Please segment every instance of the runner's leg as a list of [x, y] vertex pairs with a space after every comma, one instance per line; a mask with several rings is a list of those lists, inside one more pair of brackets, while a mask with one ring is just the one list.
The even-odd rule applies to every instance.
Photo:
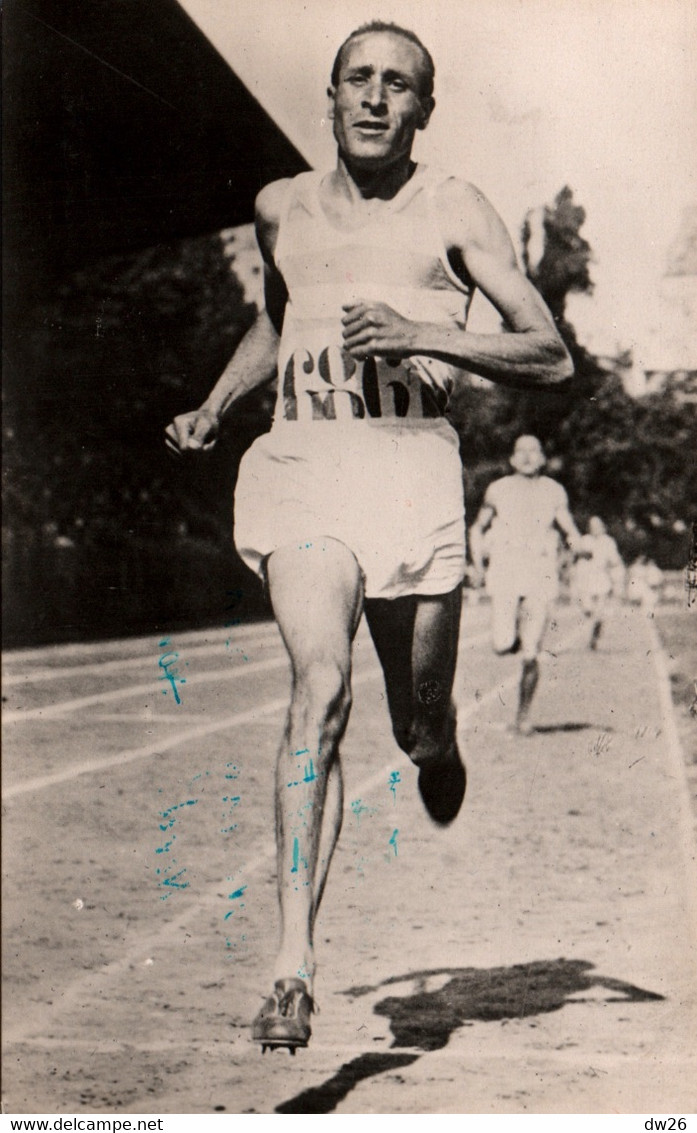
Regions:
[[367, 621], [384, 671], [388, 703], [395, 737], [400, 747], [420, 769], [419, 786], [426, 806], [435, 821], [445, 823], [455, 818], [464, 796], [465, 778], [455, 739], [456, 717], [451, 695], [456, 664], [462, 591], [458, 588], [448, 594], [435, 596], [412, 596], [391, 600], [367, 600], [365, 604]]
[[597, 647], [602, 632], [606, 602], [606, 595], [598, 595], [595, 599], [593, 615], [593, 622], [589, 644], [589, 648], [594, 651]]
[[522, 600], [519, 620], [522, 657], [523, 661], [519, 689], [519, 698], [515, 729], [523, 734], [529, 734], [532, 730], [529, 720], [530, 707], [539, 679], [539, 664], [538, 657], [549, 618], [549, 604], [545, 598], [527, 596]]
[[281, 941], [276, 967], [276, 980], [292, 977], [304, 979], [310, 991], [314, 974], [313, 930], [314, 921], [341, 824], [342, 796], [338, 745], [345, 729], [350, 709], [351, 644], [361, 615], [363, 592], [361, 572], [354, 556], [342, 543], [331, 539], [318, 539], [308, 548], [281, 548], [272, 554], [268, 563], [269, 590], [273, 609], [292, 663], [292, 694], [284, 737], [277, 757], [276, 790], [278, 887], [281, 912]]
[[492, 639], [495, 652], [499, 654], [517, 653], [520, 648], [519, 626], [520, 606], [521, 600], [519, 595], [506, 592], [494, 592], [491, 599], [492, 619]]

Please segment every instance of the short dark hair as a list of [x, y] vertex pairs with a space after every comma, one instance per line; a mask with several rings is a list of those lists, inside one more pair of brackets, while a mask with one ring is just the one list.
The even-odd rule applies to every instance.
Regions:
[[424, 73], [420, 97], [430, 97], [433, 93], [435, 74], [435, 67], [433, 59], [430, 53], [415, 33], [396, 24], [379, 20], [374, 20], [362, 25], [348, 35], [339, 48], [331, 72], [331, 83], [334, 88], [338, 85], [344, 52], [350, 43], [356, 38], [365, 34], [388, 32], [400, 36], [415, 45], [421, 51], [424, 67]]

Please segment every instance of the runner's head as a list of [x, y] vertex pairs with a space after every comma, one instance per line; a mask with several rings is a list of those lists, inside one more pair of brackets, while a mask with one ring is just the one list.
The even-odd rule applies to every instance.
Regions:
[[531, 435], [524, 435], [519, 437], [515, 443], [510, 462], [515, 471], [523, 475], [531, 477], [537, 474], [544, 466], [546, 458], [539, 440]]
[[357, 28], [341, 45], [333, 65], [328, 93], [330, 101], [329, 115], [334, 124], [334, 134], [341, 154], [357, 165], [378, 169], [410, 154], [416, 131], [426, 127], [435, 104], [433, 98], [434, 65], [430, 54], [415, 34], [396, 25], [375, 21]]
[[605, 533], [606, 529], [603, 520], [597, 516], [593, 516], [589, 519], [588, 526], [588, 532], [593, 536], [599, 536]]

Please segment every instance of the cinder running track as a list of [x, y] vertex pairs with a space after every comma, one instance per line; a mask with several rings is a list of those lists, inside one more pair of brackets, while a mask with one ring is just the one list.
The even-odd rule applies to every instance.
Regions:
[[[617, 608], [596, 654], [589, 652], [575, 608], [558, 608], [534, 709], [538, 731], [527, 741], [509, 737], [519, 661], [494, 657], [488, 644], [488, 606], [466, 608], [456, 689], [469, 774], [468, 798], [456, 824], [444, 832], [429, 824], [415, 789], [415, 771], [391, 740], [379, 668], [363, 627], [356, 645], [354, 710], [345, 742], [346, 815], [317, 934], [319, 1013], [308, 1051], [262, 1055], [249, 1041], [249, 1023], [266, 993], [276, 940], [271, 772], [287, 699], [288, 671], [280, 639], [272, 624], [182, 635], [161, 648], [157, 638], [16, 652], [6, 656], [4, 771], [4, 1110], [10, 1113], [304, 1113], [692, 1113], [696, 1102], [695, 852], [686, 784], [660, 648], [651, 622], [632, 607]], [[167, 649], [176, 652], [176, 692], [158, 661]]]

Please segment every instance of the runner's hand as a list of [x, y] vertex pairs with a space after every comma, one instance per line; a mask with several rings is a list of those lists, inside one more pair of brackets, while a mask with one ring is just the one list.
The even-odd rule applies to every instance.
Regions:
[[344, 343], [346, 349], [354, 358], [361, 359], [373, 355], [398, 358], [406, 357], [415, 352], [418, 324], [404, 318], [386, 304], [381, 302], [359, 301], [343, 306], [344, 315], [342, 319]]
[[196, 410], [177, 416], [165, 429], [165, 443], [169, 452], [176, 456], [180, 456], [188, 452], [209, 451], [215, 444], [218, 438], [219, 430], [219, 422], [217, 417], [207, 409], [200, 408]]
[[472, 589], [480, 589], [484, 587], [485, 581], [485, 572], [483, 566], [476, 564], [472, 564], [468, 569], [468, 578], [469, 584]]

